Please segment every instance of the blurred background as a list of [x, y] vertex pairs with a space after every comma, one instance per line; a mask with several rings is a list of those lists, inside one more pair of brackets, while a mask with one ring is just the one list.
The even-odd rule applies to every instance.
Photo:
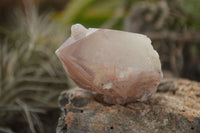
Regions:
[[79, 23], [83, 24], [87, 28], [91, 27], [98, 28], [107, 28], [121, 30], [146, 34], [152, 41], [154, 48], [159, 52], [165, 77], [187, 78], [191, 80], [200, 81], [200, 0], [168, 0], [164, 1], [156, 0], [143, 1], [139, 0], [1, 0], [0, 3], [0, 91], [0, 133], [53, 133], [55, 132], [59, 114], [58, 99], [60, 92], [69, 88], [73, 85], [65, 73], [59, 61], [54, 52], [70, 35], [70, 28], [72, 24]]

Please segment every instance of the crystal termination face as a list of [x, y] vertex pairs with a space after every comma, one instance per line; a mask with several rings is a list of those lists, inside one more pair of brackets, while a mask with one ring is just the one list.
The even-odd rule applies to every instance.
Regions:
[[55, 52], [61, 61], [67, 73], [71, 78], [79, 87], [96, 92], [103, 95], [103, 101], [107, 103], [114, 104], [124, 104], [129, 102], [138, 101], [144, 101], [148, 99], [152, 94], [156, 92], [157, 87], [160, 82], [162, 78], [161, 64], [160, 62], [158, 53], [154, 50], [151, 44], [151, 40], [147, 37], [145, 35], [120, 31], [115, 30], [103, 29], [97, 29], [91, 28], [87, 29], [80, 24], [76, 24], [71, 27], [72, 34], [60, 48]]

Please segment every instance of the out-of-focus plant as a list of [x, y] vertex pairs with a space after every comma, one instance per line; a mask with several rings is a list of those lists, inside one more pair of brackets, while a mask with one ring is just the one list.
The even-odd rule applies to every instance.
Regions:
[[71, 0], [67, 5], [64, 11], [56, 14], [54, 17], [56, 20], [62, 22], [61, 27], [65, 27], [69, 30], [71, 25], [75, 23], [80, 23], [87, 27], [98, 27], [109, 28], [122, 29], [122, 20], [124, 16], [125, 11], [124, 10], [126, 2], [125, 1], [117, 0], [91, 0]]
[[[57, 99], [59, 94], [62, 90], [67, 88], [68, 84], [66, 76], [57, 58], [53, 52], [58, 45], [65, 39], [65, 34], [64, 30], [58, 28], [57, 24], [53, 22], [52, 23], [50, 14], [39, 15], [35, 7], [29, 3], [25, 7], [25, 12], [16, 11], [15, 18], [11, 25], [10, 29], [4, 29], [5, 39], [0, 43], [1, 48], [0, 51], [1, 55], [0, 58], [1, 66], [0, 89], [0, 118], [1, 120], [0, 125], [6, 123], [6, 120], [10, 120], [14, 121], [15, 115], [21, 113], [25, 116], [25, 119], [29, 125], [30, 129], [33, 133], [38, 132], [44, 132], [43, 126], [38, 117], [38, 113], [44, 113], [49, 110], [57, 108]], [[0, 127], [0, 132], [12, 131], [5, 128], [5, 127]], [[20, 119], [24, 119], [23, 117]]]
[[200, 16], [200, 1], [198, 0], [189, 0], [191, 1], [183, 0], [178, 0], [178, 1], [180, 5], [184, 10], [184, 11], [188, 13], [188, 16], [186, 16], [190, 19], [189, 20], [187, 24], [197, 28], [200, 29], [200, 18], [199, 20]]

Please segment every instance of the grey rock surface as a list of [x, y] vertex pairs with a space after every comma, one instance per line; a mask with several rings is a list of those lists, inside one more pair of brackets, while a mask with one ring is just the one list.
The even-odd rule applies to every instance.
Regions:
[[[62, 92], [59, 99], [60, 107], [62, 111], [61, 116], [58, 121], [57, 133], [148, 133], [200, 133], [200, 83], [194, 82], [187, 80], [181, 79], [176, 81], [168, 83], [172, 85], [167, 85], [164, 83], [159, 86], [159, 90], [149, 101], [143, 102], [139, 102], [131, 103], [124, 105], [109, 105], [101, 102], [101, 96], [79, 88], [75, 88], [67, 91]], [[176, 90], [174, 91], [166, 91], [166, 86], [170, 86], [170, 90]], [[162, 87], [164, 87], [165, 91], [162, 91]], [[173, 87], [177, 89], [172, 89]]]

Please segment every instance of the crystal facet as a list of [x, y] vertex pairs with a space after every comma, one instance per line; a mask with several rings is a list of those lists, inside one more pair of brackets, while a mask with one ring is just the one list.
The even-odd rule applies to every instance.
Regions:
[[156, 92], [157, 87], [160, 82], [162, 78], [161, 64], [160, 62], [158, 53], [154, 50], [151, 44], [151, 40], [147, 37], [145, 35], [120, 31], [115, 30], [103, 29], [96, 29], [92, 28], [86, 29], [81, 24], [77, 24], [72, 26], [72, 36], [68, 38], [64, 44], [56, 51], [57, 56], [59, 57], [66, 71], [71, 78], [79, 87], [96, 92], [103, 95], [103, 100], [108, 103], [115, 104], [123, 104], [128, 102], [137, 101], [143, 101]]

